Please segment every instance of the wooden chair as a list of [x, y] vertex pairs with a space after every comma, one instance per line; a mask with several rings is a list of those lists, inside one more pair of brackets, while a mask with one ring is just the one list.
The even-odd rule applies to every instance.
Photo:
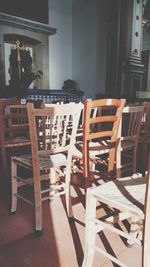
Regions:
[[20, 99], [0, 99], [0, 122], [1, 120], [0, 127], [0, 143], [2, 158], [2, 163], [4, 174], [8, 174], [8, 150], [11, 151], [19, 147], [23, 147], [31, 145], [30, 144], [28, 126], [26, 105], [21, 104]]
[[[29, 129], [28, 122], [27, 108], [26, 105], [27, 101], [26, 100], [22, 101], [23, 100], [15, 98], [7, 99], [2, 99], [1, 97], [0, 102], [0, 122], [1, 120], [0, 127], [0, 145], [2, 157], [2, 161], [3, 171], [5, 175], [8, 175], [9, 169], [9, 162], [10, 158], [8, 155], [12, 155], [16, 153], [16, 150], [19, 154], [22, 149], [22, 148], [29, 147], [30, 147]], [[30, 102], [33, 102], [35, 106], [40, 107], [42, 106], [42, 101], [34, 101], [30, 100]]]
[[[66, 196], [66, 204], [69, 217], [72, 217], [72, 212], [70, 194], [70, 181], [72, 157], [73, 146], [74, 146], [78, 124], [82, 107], [80, 103], [78, 104], [68, 104], [56, 105], [39, 109], [35, 109], [32, 104], [27, 104], [31, 145], [32, 154], [23, 155], [16, 157], [12, 157], [12, 205], [11, 209], [12, 213], [16, 211], [18, 197], [35, 206], [35, 229], [38, 233], [42, 231], [42, 201], [53, 198], [55, 196], [65, 194]], [[34, 186], [34, 202], [29, 201], [27, 197], [23, 197], [18, 191], [18, 188], [30, 184]], [[24, 179], [23, 175], [24, 171], [19, 174], [19, 169], [20, 165], [24, 169], [28, 169], [32, 171], [34, 177]]]
[[142, 125], [139, 138], [138, 141], [138, 145], [140, 145], [139, 149], [141, 153], [140, 154], [140, 159], [142, 163], [143, 172], [145, 172], [147, 166], [148, 156], [148, 150], [150, 143], [150, 102], [144, 102], [144, 112], [142, 120]]
[[[118, 130], [123, 108], [125, 104], [126, 99], [100, 99], [96, 100], [86, 99], [84, 103], [83, 133], [83, 139], [82, 143], [77, 146], [80, 153], [75, 152], [77, 158], [81, 158], [83, 162], [83, 167], [82, 172], [83, 174], [82, 179], [85, 183], [85, 188], [90, 186], [93, 180], [91, 177], [92, 170], [96, 171], [94, 166], [93, 168], [93, 164], [96, 165], [99, 170], [98, 173], [104, 168], [102, 167], [107, 167], [106, 175], [106, 179], [110, 178], [110, 177], [114, 170], [115, 162], [116, 150], [118, 143]], [[101, 157], [108, 155], [106, 160]]]
[[123, 177], [123, 176], [132, 174], [137, 172], [137, 149], [140, 132], [142, 119], [144, 112], [144, 105], [139, 105], [135, 106], [128, 106], [124, 107], [122, 115], [122, 121], [120, 125], [119, 134], [120, 141], [117, 150], [117, 162], [116, 160], [117, 166], [117, 177]]
[[[149, 235], [150, 235], [150, 167], [150, 161], [149, 159], [148, 173], [145, 178], [136, 176], [119, 179], [114, 181], [110, 181], [100, 186], [93, 188], [89, 188], [87, 191], [86, 221], [85, 238], [85, 247], [84, 258], [83, 262], [82, 267], [91, 267], [93, 260], [95, 251], [99, 252], [108, 258], [108, 259], [117, 264], [117, 266], [127, 267], [127, 265], [123, 263], [117, 258], [97, 245], [96, 240], [96, 234], [104, 230], [111, 231], [116, 234], [121, 236], [131, 242], [139, 244], [143, 244], [142, 261], [142, 267], [149, 267], [150, 243]], [[105, 218], [97, 218], [96, 213], [97, 200], [100, 207], [100, 203], [107, 206], [107, 213]], [[125, 220], [126, 218], [131, 225], [130, 231], [126, 231], [122, 220]], [[114, 225], [119, 222], [119, 228]]]

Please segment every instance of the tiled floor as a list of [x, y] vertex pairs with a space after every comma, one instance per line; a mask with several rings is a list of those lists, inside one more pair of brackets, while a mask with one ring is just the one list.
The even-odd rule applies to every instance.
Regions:
[[[1, 187], [0, 204], [0, 267], [80, 267], [82, 263], [84, 252], [85, 217], [85, 213], [83, 193], [79, 188], [72, 188], [73, 201], [74, 221], [70, 222], [68, 221], [65, 209], [64, 199], [57, 198], [53, 201], [43, 203], [43, 220], [44, 230], [42, 236], [36, 236], [34, 232], [34, 218], [33, 207], [19, 200], [18, 203], [18, 208], [15, 215], [10, 215], [10, 199], [5, 191]], [[127, 248], [122, 240], [112, 233], [106, 232], [97, 237], [97, 243], [102, 247], [107, 247], [107, 249], [116, 255], [130, 267], [136, 266], [137, 267], [141, 267], [141, 247], [135, 245], [131, 248]], [[93, 267], [111, 267], [116, 266], [105, 257], [95, 252]]]

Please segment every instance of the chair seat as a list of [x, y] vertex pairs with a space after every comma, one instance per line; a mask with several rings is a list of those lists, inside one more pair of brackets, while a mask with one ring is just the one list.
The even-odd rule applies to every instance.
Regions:
[[146, 182], [145, 178], [141, 177], [140, 178], [132, 179], [130, 177], [126, 178], [119, 179], [115, 181], [111, 181], [104, 184], [95, 188], [93, 188], [93, 192], [92, 193], [102, 202], [106, 204], [108, 204], [112, 207], [117, 208], [121, 211], [127, 211], [128, 213], [132, 212], [131, 213], [141, 217], [143, 220], [144, 216], [143, 212], [145, 197]]
[[[150, 214], [149, 216], [150, 207], [149, 203], [150, 199], [149, 190], [150, 186], [149, 179], [149, 164], [148, 167], [148, 171], [143, 178], [138, 172], [132, 176], [118, 179], [118, 180], [108, 182], [97, 187], [93, 188], [88, 188], [87, 193], [86, 215], [85, 246], [84, 259], [81, 267], [92, 267], [93, 266], [94, 255], [95, 251], [100, 253], [108, 258], [112, 262], [111, 266], [118, 266], [125, 267], [129, 266], [120, 260], [122, 258], [111, 252], [114, 251], [114, 242], [106, 245], [105, 239], [102, 239], [103, 244], [101, 246], [95, 237], [98, 233], [100, 238], [102, 232], [105, 236], [105, 229], [120, 237], [125, 244], [132, 245], [135, 243], [143, 246], [142, 251], [142, 259], [141, 266], [145, 267], [149, 267], [150, 241], [149, 236]], [[99, 207], [105, 211], [105, 215], [98, 214]], [[128, 220], [128, 228], [126, 223], [124, 223], [124, 220]], [[109, 233], [107, 233], [108, 241], [109, 239]], [[107, 208], [102, 203], [106, 204]], [[106, 249], [110, 246], [111, 249]]]
[[131, 148], [135, 147], [135, 142], [131, 140], [121, 140], [121, 149], [120, 147], [121, 151], [125, 150], [129, 150], [127, 149]]
[[[40, 170], [42, 170], [53, 167], [58, 167], [64, 165], [66, 165], [67, 161], [66, 156], [62, 153], [57, 153], [59, 154], [51, 155], [39, 155], [39, 160]], [[29, 168], [32, 168], [32, 159], [31, 155], [27, 154], [19, 156], [17, 156], [11, 158], [19, 164], [25, 166]]]
[[[111, 146], [111, 143], [106, 141], [107, 142], [101, 141], [103, 142], [90, 142], [89, 145], [90, 156], [91, 158], [96, 156], [97, 155], [101, 155], [105, 153], [108, 153]], [[77, 148], [75, 148], [73, 154], [79, 158], [82, 158], [82, 152], [81, 152], [83, 148], [83, 144], [81, 143], [80, 142], [77, 146]]]

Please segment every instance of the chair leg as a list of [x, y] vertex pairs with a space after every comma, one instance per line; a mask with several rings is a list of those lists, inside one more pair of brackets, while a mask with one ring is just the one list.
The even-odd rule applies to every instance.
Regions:
[[17, 179], [15, 178], [17, 175], [17, 163], [12, 159], [11, 165], [12, 181], [12, 198], [11, 209], [11, 213], [12, 213], [16, 212], [17, 206], [17, 195], [16, 197], [17, 191]]
[[[56, 183], [57, 175], [56, 170], [54, 168], [50, 168], [50, 169], [49, 184], [52, 185], [50, 184], [55, 184]], [[55, 194], [55, 190], [52, 190], [50, 186], [49, 197], [50, 200], [53, 199], [53, 198]]]
[[[130, 232], [130, 236], [134, 237], [135, 239], [137, 237], [138, 231], [138, 226], [137, 222], [138, 218], [136, 216], [131, 218]], [[128, 239], [127, 242], [128, 245], [131, 246], [134, 244], [134, 243], [135, 242], [130, 239]]]
[[145, 224], [144, 231], [143, 243], [142, 252], [142, 267], [149, 267], [150, 263], [149, 259], [150, 251], [150, 238], [149, 240], [150, 232], [150, 228], [149, 226], [150, 220], [148, 215], [147, 219], [147, 223]]
[[146, 170], [148, 158], [148, 146], [149, 146], [147, 138], [145, 138], [143, 143], [142, 156], [142, 160], [143, 174]]
[[116, 174], [117, 178], [120, 178], [121, 176], [121, 152], [120, 145], [117, 149], [116, 156]]
[[73, 217], [73, 213], [71, 199], [70, 193], [71, 189], [70, 187], [70, 183], [67, 183], [66, 186], [66, 198], [67, 212], [69, 218], [72, 218]]
[[145, 245], [144, 244], [143, 253], [143, 258], [142, 267], [149, 267], [150, 261], [149, 263], [149, 258], [150, 248], [148, 239]]
[[68, 217], [71, 218], [73, 217], [73, 213], [71, 199], [71, 187], [70, 182], [71, 174], [71, 170], [72, 156], [70, 155], [68, 155], [66, 170], [66, 175], [65, 180], [66, 186], [65, 191], [66, 191], [65, 195], [66, 199], [66, 203], [67, 209]]
[[42, 231], [42, 206], [41, 193], [41, 189], [40, 174], [38, 177], [38, 175], [33, 177], [34, 181], [34, 191], [35, 207], [35, 229], [38, 234], [38, 232], [41, 233]]
[[91, 267], [94, 257], [94, 248], [96, 235], [95, 228], [96, 209], [96, 199], [92, 196], [91, 192], [87, 189], [86, 215], [86, 220], [85, 237], [85, 246], [84, 259], [82, 265], [82, 267]]
[[2, 163], [3, 171], [6, 178], [8, 175], [8, 165], [6, 153], [6, 148], [2, 146], [2, 150], [1, 148], [2, 152], [1, 150], [2, 156]]
[[53, 183], [51, 184], [56, 183], [56, 176], [57, 178], [56, 170], [54, 168], [50, 168], [50, 183]]
[[111, 150], [110, 148], [109, 156], [108, 171], [109, 172], [113, 171], [114, 169], [114, 165], [116, 153], [116, 148], [112, 148]]
[[95, 163], [91, 161], [90, 160], [90, 164], [89, 162], [91, 172], [94, 172], [95, 170]]
[[136, 173], [137, 171], [137, 161], [136, 163], [137, 159], [137, 147], [135, 147], [133, 153], [133, 173]]

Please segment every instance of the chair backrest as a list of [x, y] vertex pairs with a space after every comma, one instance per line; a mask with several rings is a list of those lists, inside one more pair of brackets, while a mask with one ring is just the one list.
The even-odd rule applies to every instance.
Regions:
[[38, 155], [42, 153], [51, 155], [63, 152], [64, 153], [68, 151], [72, 152], [71, 148], [74, 146], [76, 139], [76, 134], [78, 126], [80, 116], [82, 108], [82, 106], [79, 102], [78, 104], [67, 104], [55, 105], [50, 107], [46, 107], [39, 109], [34, 108], [33, 104], [27, 104], [29, 123], [30, 136], [32, 153], [32, 162], [36, 165], [32, 167], [37, 168], [39, 160]]
[[[0, 128], [1, 142], [2, 144], [6, 142], [9, 138], [23, 136], [29, 137], [29, 133], [28, 128], [29, 128], [28, 124], [27, 105], [26, 107], [27, 100], [22, 103], [21, 99], [14, 98], [8, 99], [2, 99], [1, 97], [0, 102], [0, 119], [2, 123], [0, 124]], [[41, 101], [33, 101], [31, 100], [30, 102], [34, 103], [35, 106], [39, 107], [43, 104], [42, 103]], [[11, 143], [11, 142], [12, 141], [8, 142]]]
[[[7, 175], [8, 173], [8, 166], [9, 158], [7, 152], [7, 148], [11, 148], [16, 148], [20, 146], [24, 146], [25, 144], [29, 146], [30, 144], [28, 126], [28, 122], [26, 105], [22, 104], [21, 103], [20, 99], [14, 99], [0, 99], [0, 142], [2, 158], [2, 162], [4, 174]], [[14, 153], [14, 149], [13, 149], [13, 153]]]
[[[118, 140], [117, 140], [119, 125], [122, 113], [123, 108], [127, 100], [123, 99], [100, 99], [96, 100], [86, 99], [84, 103], [84, 112], [83, 135], [83, 163], [85, 167], [84, 168], [84, 177], [88, 177], [89, 175], [89, 149], [90, 151], [89, 143], [95, 141], [99, 141], [100, 143], [103, 141], [108, 141], [109, 139], [109, 143], [108, 148], [110, 148], [109, 156], [111, 156], [112, 150], [111, 148], [117, 147]], [[95, 110], [97, 110], [97, 113], [95, 113]]]
[[143, 120], [144, 126], [144, 136], [147, 138], [148, 135], [150, 135], [150, 102], [144, 102], [144, 122]]
[[6, 141], [6, 139], [17, 136], [22, 131], [23, 135], [27, 133], [28, 126], [27, 117], [27, 112], [26, 105], [20, 103], [20, 99], [0, 99], [0, 118], [1, 122], [0, 126], [1, 144], [2, 146]]
[[[7, 157], [7, 148], [16, 148], [21, 147], [30, 146], [29, 129], [28, 121], [27, 108], [26, 104], [28, 100], [24, 99], [15, 98], [5, 99], [0, 98], [0, 122], [1, 120], [0, 127], [0, 142], [2, 157], [2, 163], [4, 172], [7, 176], [8, 168], [7, 161], [10, 157]], [[42, 101], [40, 100], [29, 100], [29, 101], [34, 103], [34, 105], [38, 107], [42, 105]], [[17, 151], [13, 149], [13, 155]], [[12, 150], [11, 153], [12, 155]]]
[[150, 102], [144, 102], [144, 114], [142, 122], [143, 122], [142, 136], [143, 149], [142, 151], [143, 165], [143, 169], [146, 170], [148, 157], [148, 149], [150, 141]]
[[136, 105], [132, 106], [128, 106], [124, 107], [122, 117], [122, 125], [121, 136], [123, 140], [129, 140], [129, 139], [133, 141], [138, 142], [138, 140], [140, 132], [142, 119], [144, 112], [144, 105], [139, 105], [135, 106]]

